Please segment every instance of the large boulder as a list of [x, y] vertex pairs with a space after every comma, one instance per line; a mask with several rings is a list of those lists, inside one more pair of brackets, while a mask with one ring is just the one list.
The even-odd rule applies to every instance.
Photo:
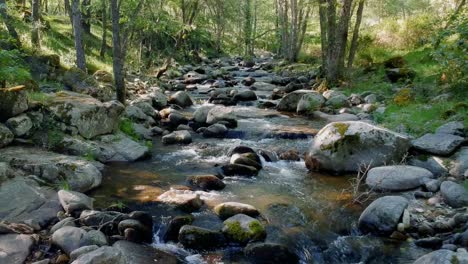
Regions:
[[373, 167], [391, 163], [400, 162], [407, 151], [409, 147], [409, 139], [403, 135], [363, 122], [348, 121], [350, 122], [337, 122], [329, 124], [319, 131], [314, 140], [306, 156], [306, 165], [311, 170], [324, 170], [337, 172], [358, 171], [363, 165]]
[[278, 111], [292, 112], [296, 112], [299, 102], [303, 96], [309, 93], [315, 93], [314, 91], [310, 90], [299, 90], [292, 92], [284, 96], [280, 101], [277, 108]]
[[457, 149], [465, 140], [463, 137], [458, 136], [444, 133], [438, 134], [427, 134], [417, 139], [412, 141], [413, 147], [417, 149], [431, 154], [438, 155], [442, 155], [444, 156], [449, 155]]
[[380, 167], [373, 168], [367, 172], [366, 183], [370, 188], [374, 190], [385, 191], [401, 191], [413, 189], [423, 185], [425, 180], [435, 177], [431, 172], [423, 168], [416, 167], [412, 166], [386, 166]]
[[215, 107], [214, 105], [203, 105], [195, 111], [194, 116], [193, 118], [195, 122], [202, 124], [204, 124], [206, 123], [208, 114], [211, 109]]
[[266, 233], [264, 226], [256, 219], [246, 215], [242, 214], [238, 214], [231, 217], [224, 221], [224, 226], [222, 231], [225, 236], [229, 241], [241, 244], [245, 244], [251, 241], [259, 241], [265, 239]]
[[98, 249], [82, 255], [77, 258], [72, 264], [127, 264], [123, 255], [121, 251], [114, 247], [105, 246]]
[[14, 135], [6, 126], [1, 123], [0, 124], [0, 148], [4, 147], [8, 145], [12, 142], [13, 142], [14, 136]]
[[397, 226], [402, 216], [404, 211], [408, 205], [408, 200], [402, 197], [398, 196], [386, 196], [378, 199], [371, 203], [364, 211], [361, 215], [358, 223], [359, 227], [363, 232], [368, 233], [372, 233], [378, 235], [389, 235], [398, 228]]
[[5, 235], [0, 235], [0, 263], [11, 264], [23, 264], [31, 252], [32, 248], [34, 245], [34, 240], [32, 236], [19, 234], [7, 234]]
[[10, 118], [20, 114], [28, 110], [28, 100], [27, 95], [26, 88], [22, 86], [18, 87], [3, 89], [0, 88], [0, 121], [4, 121]]
[[66, 184], [71, 190], [85, 192], [101, 185], [102, 175], [98, 168], [96, 167], [98, 163], [89, 161], [82, 158], [58, 154], [42, 150], [37, 148], [15, 147], [4, 148], [0, 153], [0, 159], [9, 163], [11, 167], [24, 170], [28, 173], [35, 175], [47, 181], [57, 185]]
[[38, 230], [48, 225], [53, 220], [56, 218], [58, 212], [62, 210], [56, 192], [46, 187], [40, 187], [39, 184], [32, 180], [20, 177], [18, 177], [3, 183], [0, 187], [0, 220], [16, 223], [25, 223], [33, 227]]
[[207, 116], [206, 123], [212, 125], [223, 121], [228, 123], [230, 127], [234, 127], [238, 125], [237, 124], [236, 116], [231, 108], [221, 106], [217, 106], [215, 107], [214, 107], [209, 111]]
[[15, 117], [13, 117], [7, 120], [6, 124], [16, 137], [21, 137], [25, 135], [30, 131], [33, 126], [33, 122], [26, 114], [22, 114]]
[[99, 84], [93, 76], [90, 76], [81, 70], [75, 67], [70, 69], [64, 74], [63, 79], [64, 84], [74, 92], [88, 95], [93, 97], [101, 101], [107, 101], [112, 100], [115, 94], [115, 90], [113, 86], [108, 84]]
[[315, 111], [320, 110], [324, 103], [325, 103], [325, 99], [320, 93], [316, 92], [312, 93], [308, 93], [302, 96], [298, 103], [296, 111], [298, 112], [296, 113], [312, 113]]
[[171, 104], [174, 104], [179, 106], [183, 108], [186, 107], [193, 105], [193, 102], [189, 95], [185, 92], [181, 91], [170, 96], [169, 100], [167, 101]]
[[67, 92], [59, 92], [50, 102], [48, 109], [57, 120], [76, 129], [81, 136], [88, 139], [101, 135], [112, 133], [118, 126], [120, 116], [124, 110], [124, 106], [118, 102], [114, 101], [103, 103], [90, 96]]
[[126, 135], [122, 133], [116, 133], [118, 134], [106, 135], [99, 137], [98, 142], [99, 147], [107, 147], [114, 151], [110, 153], [114, 154], [111, 156], [102, 157], [102, 162], [119, 161], [127, 161], [131, 162], [146, 158], [151, 155], [151, 150], [146, 146], [134, 140]]
[[175, 264], [179, 263], [177, 257], [173, 255], [157, 249], [151, 246], [147, 245], [136, 244], [128, 241], [120, 240], [113, 244], [113, 247], [119, 250], [122, 254], [126, 264], [151, 264], [158, 263], [171, 264]]
[[185, 225], [180, 229], [179, 236], [179, 241], [185, 248], [196, 249], [207, 249], [216, 248], [221, 246], [225, 244], [225, 239], [223, 235], [220, 231], [209, 230], [209, 229], [189, 225]]
[[442, 195], [442, 196], [447, 204], [455, 208], [464, 207], [468, 206], [468, 192], [463, 186], [451, 181], [443, 181], [440, 187], [440, 191]]

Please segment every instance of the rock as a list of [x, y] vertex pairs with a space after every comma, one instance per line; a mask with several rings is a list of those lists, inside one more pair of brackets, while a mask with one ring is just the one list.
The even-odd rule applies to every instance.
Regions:
[[82, 255], [83, 255], [96, 250], [100, 248], [96, 245], [89, 245], [91, 246], [87, 246], [81, 247], [75, 250], [70, 253], [70, 261], [72, 261], [72, 262], [78, 258]]
[[353, 106], [356, 106], [362, 104], [364, 101], [360, 95], [355, 94], [351, 94], [348, 98], [349, 103]]
[[112, 86], [100, 86], [93, 77], [89, 76], [84, 72], [78, 68], [74, 67], [65, 72], [63, 76], [63, 80], [64, 84], [68, 87], [74, 92], [88, 95], [98, 99], [102, 101], [106, 101], [111, 100], [115, 92]]
[[234, 154], [232, 155], [230, 160], [230, 164], [235, 164], [253, 167], [258, 170], [262, 169], [262, 165], [260, 159], [256, 153], [245, 153], [241, 154]]
[[324, 92], [322, 93], [324, 94], [322, 94], [324, 98], [328, 100], [333, 97], [342, 95], [344, 94], [340, 91], [336, 90], [331, 89], [333, 90], [328, 90]]
[[131, 106], [127, 106], [125, 110], [125, 117], [126, 117], [131, 120], [138, 122], [139, 121], [144, 121], [148, 120], [149, 117], [138, 107], [134, 105], [129, 105]]
[[430, 171], [437, 177], [443, 176], [447, 174], [448, 174], [448, 169], [443, 165], [443, 161], [440, 158], [432, 156], [426, 157], [420, 157], [422, 158], [416, 157], [411, 159], [406, 163], [409, 165], [424, 168]]
[[112, 74], [106, 71], [102, 70], [97, 70], [93, 75], [93, 76], [98, 82], [111, 83], [113, 82], [113, 78]]
[[402, 197], [396, 196], [386, 196], [378, 199], [371, 203], [364, 211], [361, 215], [358, 223], [361, 230], [366, 233], [370, 232], [377, 235], [390, 235], [394, 231], [395, 231], [404, 211], [408, 205], [408, 200]]
[[374, 167], [401, 161], [409, 147], [409, 139], [403, 135], [363, 122], [348, 121], [350, 122], [337, 122], [329, 124], [319, 131], [314, 140], [306, 156], [306, 165], [311, 170], [324, 170], [338, 172], [353, 171], [357, 171], [364, 165]]
[[296, 112], [298, 107], [299, 102], [304, 95], [310, 93], [315, 93], [314, 91], [310, 90], [298, 90], [291, 93], [285, 95], [280, 101], [277, 108], [278, 111], [292, 112]]
[[246, 90], [246, 91], [239, 92], [239, 93], [235, 95], [233, 99], [236, 101], [255, 101], [258, 99], [256, 93], [250, 90]]
[[112, 222], [117, 221], [115, 222], [121, 221], [128, 218], [123, 214], [118, 212], [114, 212], [110, 211], [109, 212], [103, 211], [88, 210], [84, 210], [80, 215], [79, 219], [81, 224], [85, 226], [98, 226], [102, 225], [102, 223]]
[[463, 186], [451, 181], [443, 181], [440, 187], [440, 191], [446, 203], [452, 207], [456, 208], [468, 206], [468, 192]]
[[180, 263], [177, 257], [169, 253], [160, 250], [148, 245], [143, 245], [121, 240], [114, 243], [113, 247], [117, 249], [121, 252], [124, 259], [124, 264], [152, 264], [157, 263], [172, 264], [176, 264]]
[[194, 71], [191, 71], [184, 75], [185, 83], [188, 84], [195, 84], [200, 83], [208, 79], [208, 76], [204, 74], [199, 73]]
[[442, 239], [435, 237], [431, 237], [429, 238], [424, 238], [416, 240], [415, 243], [417, 246], [425, 248], [438, 249], [440, 249], [442, 245]]
[[133, 123], [133, 130], [138, 139], [145, 140], [151, 140], [152, 138], [152, 134], [151, 130], [144, 125], [142, 124], [135, 123], [134, 125]]
[[258, 171], [255, 167], [238, 164], [229, 164], [221, 167], [221, 171], [224, 176], [239, 176], [252, 177], [258, 175]]
[[98, 249], [82, 255], [72, 262], [72, 264], [126, 264], [125, 258], [120, 250], [114, 247], [105, 246]]
[[248, 78], [244, 78], [241, 82], [243, 85], [247, 86], [251, 86], [256, 82], [255, 78], [251, 77], [246, 77]]
[[210, 126], [203, 131], [203, 136], [209, 138], [222, 138], [225, 136], [228, 131], [227, 127], [221, 124], [215, 124]]
[[367, 95], [364, 99], [364, 101], [368, 104], [374, 104], [378, 102], [377, 97], [375, 94], [371, 94]]
[[82, 243], [82, 244], [89, 245], [105, 246], [109, 244], [108, 243], [106, 235], [102, 232], [98, 230], [94, 230], [94, 229], [88, 231], [83, 238]]
[[21, 264], [25, 263], [26, 259], [30, 255], [32, 248], [35, 244], [34, 240], [32, 236], [19, 234], [7, 234], [5, 235], [0, 235], [0, 263], [11, 264]]
[[75, 222], [78, 221], [74, 218], [72, 217], [68, 217], [64, 219], [55, 224], [50, 230], [50, 234], [52, 234], [59, 229], [66, 226], [76, 227], [76, 226]]
[[438, 191], [440, 187], [441, 182], [439, 180], [431, 179], [428, 179], [424, 180], [424, 187], [427, 191], [431, 192], [435, 192], [434, 193]]
[[103, 152], [97, 155], [97, 159], [102, 162], [125, 161], [132, 162], [143, 159], [147, 157], [151, 156], [151, 150], [146, 146], [132, 139], [126, 135], [122, 133], [117, 133], [115, 134], [102, 136], [98, 138], [99, 146], [104, 147], [111, 150], [108, 152]]
[[285, 152], [284, 152], [279, 155], [279, 157], [281, 160], [292, 161], [300, 161], [301, 159], [299, 153], [295, 150], [289, 150]]
[[245, 244], [251, 241], [257, 241], [265, 239], [266, 235], [265, 229], [261, 223], [257, 220], [249, 216], [242, 214], [238, 214], [231, 217], [224, 221], [224, 226], [222, 231], [225, 236], [229, 241], [241, 244]]
[[208, 114], [211, 109], [215, 107], [214, 105], [203, 105], [196, 110], [194, 114], [194, 121], [201, 124], [205, 124], [206, 123]]
[[80, 135], [87, 139], [93, 138], [99, 135], [109, 134], [113, 132], [118, 126], [120, 116], [124, 110], [124, 106], [118, 102], [114, 101], [103, 103], [89, 96], [68, 92], [59, 92], [50, 101], [48, 109], [51, 113], [58, 121], [63, 122], [67, 125], [77, 129]]
[[237, 122], [236, 117], [232, 109], [227, 107], [219, 106], [214, 106], [208, 113], [206, 123], [211, 125], [214, 124], [225, 121], [229, 123], [228, 127], [232, 128], [237, 126]]
[[180, 91], [176, 93], [172, 95], [171, 95], [168, 101], [170, 104], [174, 104], [179, 106], [183, 108], [186, 107], [193, 105], [193, 102], [189, 95], [186, 92]]
[[344, 113], [335, 115], [328, 114], [318, 111], [316, 111], [312, 113], [312, 117], [316, 119], [323, 120], [327, 122], [340, 122], [351, 121], [355, 121], [359, 120], [359, 116], [358, 118], [356, 115], [348, 113]]
[[275, 88], [276, 90], [277, 86], [273, 84], [264, 82], [257, 82], [255, 83], [254, 83], [251, 89], [258, 91], [267, 91], [272, 92]]
[[463, 178], [463, 177], [467, 178], [468, 162], [468, 147], [462, 147], [459, 152], [458, 151], [455, 155], [455, 159], [451, 164], [449, 172], [452, 175], [459, 178]]
[[175, 128], [179, 126], [180, 125], [184, 125], [188, 124], [188, 119], [180, 113], [178, 112], [171, 112], [168, 117], [169, 125], [170, 127]]
[[162, 137], [162, 142], [165, 144], [190, 144], [192, 141], [192, 137], [189, 131], [185, 130], [181, 131], [175, 131], [168, 135]]
[[438, 134], [448, 134], [455, 135], [463, 137], [465, 134], [465, 128], [463, 122], [459, 121], [454, 121], [445, 124], [438, 128], [435, 133]]
[[123, 235], [126, 229], [131, 228], [135, 231], [134, 238], [134, 242], [140, 243], [143, 242], [151, 243], [152, 241], [153, 236], [152, 231], [152, 226], [148, 227], [144, 225], [139, 221], [134, 219], [128, 219], [121, 221], [118, 225], [118, 229], [120, 234]]
[[313, 92], [315, 93], [308, 93], [302, 96], [298, 103], [296, 111], [298, 112], [296, 113], [313, 113], [313, 112], [321, 109], [325, 102], [325, 98], [319, 93], [317, 92]]
[[299, 263], [299, 259], [297, 255], [292, 252], [285, 246], [279, 244], [269, 243], [254, 243], [248, 245], [244, 250], [245, 254], [253, 263], [258, 264], [283, 263], [289, 263], [293, 264], [295, 263]]
[[157, 199], [158, 201], [175, 206], [176, 208], [184, 211], [191, 212], [199, 210], [204, 203], [199, 194], [189, 191], [172, 189], [160, 195]]
[[0, 148], [2, 148], [8, 145], [12, 142], [13, 142], [14, 136], [14, 135], [6, 126], [1, 123], [0, 124]]
[[466, 253], [465, 254], [461, 253], [456, 253], [452, 251], [443, 249], [439, 249], [441, 250], [434, 251], [423, 256], [417, 259], [413, 264], [449, 264], [458, 263], [462, 264], [466, 263], [467, 260], [468, 262], [468, 257]]
[[348, 98], [343, 94], [338, 94], [340, 95], [333, 96], [329, 98], [326, 102], [326, 106], [330, 107], [334, 109], [338, 109], [343, 107], [347, 107], [349, 106], [348, 102]]
[[195, 249], [210, 249], [219, 247], [225, 244], [225, 239], [223, 235], [220, 231], [215, 231], [207, 229], [189, 225], [184, 225], [180, 230], [178, 239], [181, 244], [186, 248]]
[[28, 103], [27, 92], [25, 87], [19, 86], [21, 87], [7, 88], [0, 89], [0, 121], [4, 121], [10, 118], [18, 115], [28, 110]]
[[167, 229], [164, 235], [164, 241], [178, 241], [178, 237], [180, 229], [185, 225], [191, 225], [195, 218], [191, 215], [187, 215], [185, 216], [177, 216], [172, 219], [171, 220], [168, 225]]
[[21, 115], [8, 119], [6, 123], [7, 127], [11, 130], [16, 137], [21, 137], [26, 135], [30, 131], [33, 126], [33, 124], [30, 118], [25, 114], [21, 114]]
[[445, 156], [450, 154], [453, 152], [465, 141], [463, 137], [447, 134], [427, 134], [419, 138], [412, 141], [412, 146], [417, 149], [431, 154], [437, 155], [441, 155]]
[[159, 90], [155, 90], [150, 96], [152, 104], [155, 109], [160, 110], [164, 108], [168, 105], [168, 100], [165, 94]]
[[197, 176], [192, 176], [188, 178], [188, 182], [193, 186], [200, 188], [205, 191], [212, 190], [221, 190], [225, 188], [225, 183], [217, 177], [212, 175], [199, 175]]
[[84, 194], [78, 192], [63, 190], [59, 190], [58, 193], [59, 200], [62, 206], [67, 214], [72, 214], [76, 212], [77, 210], [80, 214], [82, 212], [81, 211], [89, 209], [91, 210], [93, 209], [93, 205], [94, 199], [93, 199], [89, 197]]
[[59, 229], [52, 234], [52, 243], [56, 245], [64, 251], [68, 256], [73, 251], [83, 246], [90, 245], [83, 243], [87, 232], [81, 228], [66, 226]]
[[4, 148], [0, 153], [0, 160], [8, 161], [11, 167], [21, 169], [28, 173], [35, 175], [46, 181], [56, 184], [63, 184], [65, 181], [72, 191], [85, 192], [94, 188], [101, 184], [102, 177], [101, 173], [97, 167], [97, 163], [88, 161], [82, 158], [62, 155], [46, 151], [37, 148], [15, 147]]
[[242, 214], [247, 215], [252, 217], [256, 217], [260, 215], [260, 212], [254, 207], [250, 205], [234, 202], [228, 202], [217, 205], [214, 209], [214, 212], [222, 219], [226, 219], [231, 217], [235, 215]]
[[401, 80], [401, 81], [412, 80], [416, 77], [416, 72], [410, 69], [406, 68], [395, 68], [393, 69], [387, 69], [386, 68], [385, 73], [390, 82], [395, 83]]
[[52, 220], [56, 219], [57, 213], [62, 210], [56, 192], [46, 187], [40, 187], [38, 183], [30, 179], [26, 179], [21, 177], [17, 177], [4, 183], [0, 186], [0, 219], [13, 223], [25, 223], [32, 226], [37, 230], [40, 230], [50, 224]]
[[385, 191], [402, 191], [407, 190], [414, 189], [424, 184], [424, 180], [430, 178], [428, 179], [435, 177], [431, 172], [425, 169], [417, 167], [411, 166], [406, 166], [399, 165], [395, 166], [390, 166], [371, 168], [373, 169], [369, 170], [366, 178], [366, 183], [372, 190]]

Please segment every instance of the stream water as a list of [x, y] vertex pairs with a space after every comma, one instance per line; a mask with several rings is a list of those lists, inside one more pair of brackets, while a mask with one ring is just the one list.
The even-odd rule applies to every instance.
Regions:
[[[332, 176], [308, 172], [303, 161], [293, 162], [283, 161], [269, 162], [263, 161], [263, 168], [257, 177], [251, 178], [228, 177], [224, 179], [227, 186], [221, 191], [212, 191], [206, 194], [209, 198], [208, 207], [195, 214], [197, 219], [194, 225], [215, 227], [223, 223], [211, 211], [210, 206], [226, 201], [235, 201], [253, 205], [260, 210], [269, 223], [267, 241], [281, 243], [288, 246], [298, 254], [302, 263], [411, 263], [426, 252], [407, 242], [361, 235], [356, 227], [357, 221], [365, 205], [361, 206], [351, 203], [350, 182], [352, 176]], [[119, 200], [133, 209], [142, 209], [150, 211], [157, 219], [154, 232], [154, 246], [177, 254], [188, 263], [249, 263], [243, 256], [241, 248], [229, 247], [210, 252], [189, 252], [174, 244], [163, 244], [160, 236], [164, 231], [172, 213], [162, 208], [158, 203], [154, 202], [159, 195], [176, 185], [185, 185], [187, 176], [212, 174], [216, 172], [218, 166], [227, 163], [229, 150], [239, 145], [279, 152], [295, 148], [300, 154], [306, 151], [314, 133], [325, 124], [297, 116], [288, 116], [273, 110], [262, 110], [251, 104], [232, 106], [238, 118], [238, 127], [230, 131], [226, 139], [207, 139], [195, 134], [192, 144], [185, 146], [163, 146], [158, 138], [154, 138], [153, 155], [151, 159], [130, 164], [122, 163], [109, 164], [105, 170], [102, 186], [92, 193], [98, 206], [105, 207]], [[193, 94], [199, 104], [185, 110], [189, 116], [206, 100], [203, 95]]]

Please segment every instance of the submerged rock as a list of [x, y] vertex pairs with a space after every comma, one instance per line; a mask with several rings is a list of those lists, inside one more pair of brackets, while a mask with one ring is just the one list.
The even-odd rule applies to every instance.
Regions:
[[431, 172], [425, 169], [417, 167], [411, 166], [387, 166], [383, 167], [379, 167], [373, 168], [367, 172], [366, 183], [372, 190], [401, 191], [413, 189], [423, 185], [426, 179], [434, 178], [434, 176]]
[[258, 170], [254, 167], [245, 165], [237, 164], [229, 164], [221, 167], [222, 174], [225, 176], [239, 176], [252, 177], [258, 175]]
[[358, 122], [351, 121], [347, 122], [337, 122], [329, 124], [319, 131], [314, 140], [306, 156], [306, 164], [308, 169], [313, 170], [324, 170], [338, 172], [357, 171], [363, 166], [369, 166], [373, 167], [400, 161], [408, 150], [409, 146], [409, 139], [403, 135], [363, 122]]
[[416, 260], [413, 264], [448, 264], [459, 263], [461, 264], [468, 263], [468, 254], [465, 252], [461, 252], [457, 253], [450, 250], [441, 249], [436, 251], [435, 251], [425, 255]]
[[397, 226], [402, 216], [404, 211], [408, 205], [408, 200], [402, 197], [398, 196], [386, 196], [378, 199], [371, 203], [364, 211], [361, 215], [358, 223], [361, 230], [366, 233], [369, 232], [378, 235], [389, 235], [398, 228]]

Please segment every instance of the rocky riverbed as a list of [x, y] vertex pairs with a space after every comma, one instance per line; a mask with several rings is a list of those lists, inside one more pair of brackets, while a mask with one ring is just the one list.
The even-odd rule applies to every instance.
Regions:
[[468, 164], [467, 130], [461, 122], [450, 122], [430, 134], [415, 139], [401, 131], [390, 131], [375, 124], [372, 113], [385, 111], [385, 98], [378, 94], [366, 93], [347, 96], [340, 90], [315, 91], [317, 76], [313, 73], [272, 72], [277, 63], [270, 58], [259, 59], [249, 66], [240, 59], [227, 58], [207, 61], [199, 65], [180, 66], [157, 83], [149, 77], [128, 76], [128, 102], [125, 106], [113, 100], [110, 74], [99, 71], [91, 78], [72, 69], [63, 75], [64, 90], [56, 91], [42, 87], [45, 92], [34, 96], [22, 87], [0, 90], [0, 263], [250, 263], [468, 263], [468, 192], [467, 188]]

